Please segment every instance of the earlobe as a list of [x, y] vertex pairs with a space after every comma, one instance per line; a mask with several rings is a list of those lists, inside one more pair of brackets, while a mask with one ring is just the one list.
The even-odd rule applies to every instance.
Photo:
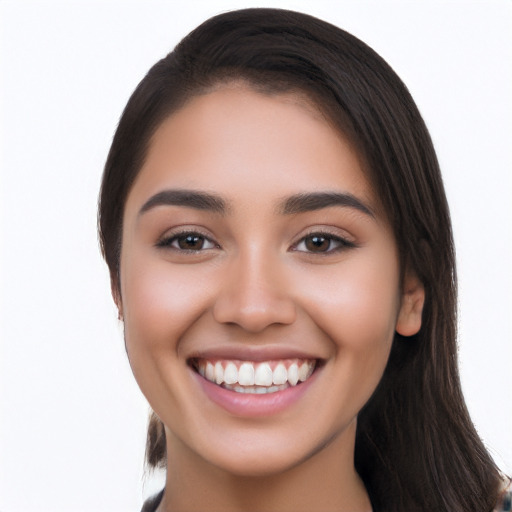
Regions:
[[407, 272], [404, 278], [401, 304], [396, 325], [396, 332], [403, 336], [411, 336], [417, 334], [421, 328], [422, 318], [422, 313], [425, 300], [425, 292], [423, 284], [416, 275], [415, 273]]

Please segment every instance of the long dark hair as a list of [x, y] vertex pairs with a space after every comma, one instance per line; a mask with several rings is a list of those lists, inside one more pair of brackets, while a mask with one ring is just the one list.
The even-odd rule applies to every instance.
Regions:
[[[379, 386], [358, 417], [355, 464], [376, 510], [409, 511], [490, 512], [497, 501], [500, 473], [481, 442], [470, 419], [460, 388], [456, 348], [456, 279], [454, 250], [449, 213], [436, 155], [428, 132], [409, 91], [386, 62], [364, 43], [337, 27], [307, 15], [277, 9], [249, 9], [221, 14], [206, 21], [180, 42], [174, 51], [153, 66], [132, 95], [122, 115], [106, 164], [100, 196], [98, 225], [102, 250], [110, 270], [113, 292], [119, 294], [119, 263], [124, 203], [144, 160], [151, 136], [164, 119], [191, 98], [233, 81], [241, 81], [264, 94], [291, 92], [306, 95], [358, 150], [369, 178], [393, 228], [403, 267], [414, 271], [424, 284], [426, 295], [421, 331], [410, 339], [396, 335], [387, 367]], [[152, 416], [148, 431], [147, 460], [151, 466], [166, 464], [165, 433], [159, 418]]]

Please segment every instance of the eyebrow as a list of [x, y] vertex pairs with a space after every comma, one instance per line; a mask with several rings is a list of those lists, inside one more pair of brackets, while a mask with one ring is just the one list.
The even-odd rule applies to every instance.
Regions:
[[[278, 205], [278, 212], [284, 215], [289, 215], [318, 210], [333, 206], [353, 208], [373, 218], [376, 217], [370, 207], [350, 193], [328, 192], [315, 192], [313, 193], [301, 193], [286, 198]], [[158, 206], [182, 206], [195, 209], [210, 211], [214, 213], [225, 214], [228, 209], [227, 202], [216, 194], [183, 189], [168, 189], [159, 192], [152, 196], [144, 203], [139, 212], [140, 215]]]
[[314, 193], [301, 193], [284, 199], [278, 208], [283, 214], [288, 215], [301, 213], [318, 210], [329, 207], [334, 206], [346, 207], [355, 209], [375, 219], [375, 215], [370, 207], [350, 193], [328, 192], [316, 192]]
[[170, 206], [183, 206], [194, 209], [210, 211], [216, 213], [224, 214], [227, 209], [226, 201], [214, 194], [190, 190], [176, 189], [168, 189], [157, 193], [148, 199], [140, 209], [139, 214], [140, 215], [156, 207], [165, 205]]

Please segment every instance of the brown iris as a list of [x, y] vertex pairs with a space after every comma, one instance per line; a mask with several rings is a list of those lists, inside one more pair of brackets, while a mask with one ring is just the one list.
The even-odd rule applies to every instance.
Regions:
[[308, 237], [304, 239], [306, 250], [313, 252], [326, 252], [330, 247], [331, 240], [325, 236], [317, 235], [313, 235]]
[[204, 247], [205, 239], [203, 236], [195, 234], [188, 234], [181, 236], [177, 237], [177, 243], [180, 249], [185, 250], [200, 250]]

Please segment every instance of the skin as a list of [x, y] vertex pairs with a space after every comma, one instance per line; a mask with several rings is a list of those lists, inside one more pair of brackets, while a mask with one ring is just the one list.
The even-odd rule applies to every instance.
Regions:
[[[125, 204], [121, 261], [121, 291], [115, 295], [124, 322], [126, 346], [133, 372], [151, 406], [165, 424], [169, 459], [165, 496], [159, 510], [199, 511], [330, 510], [358, 512], [372, 510], [367, 493], [353, 466], [357, 415], [376, 387], [386, 365], [395, 331], [407, 336], [420, 330], [424, 291], [416, 277], [407, 271], [401, 284], [397, 248], [390, 226], [351, 146], [306, 100], [295, 95], [262, 95], [245, 86], [230, 85], [193, 99], [155, 131], [146, 160]], [[310, 385], [297, 401], [278, 413], [252, 419], [228, 412], [206, 396], [188, 362], [192, 356], [235, 353], [248, 359], [297, 352], [323, 361]], [[334, 205], [297, 213], [283, 213], [282, 201], [291, 196], [314, 192], [349, 193], [368, 208], [367, 213], [351, 206]], [[225, 211], [218, 212], [173, 204], [158, 204], [141, 211], [151, 196], [168, 189], [211, 193], [225, 201]], [[183, 231], [199, 233], [201, 250], [181, 250], [175, 234]], [[325, 240], [321, 251], [311, 244], [311, 233], [321, 233]]]

